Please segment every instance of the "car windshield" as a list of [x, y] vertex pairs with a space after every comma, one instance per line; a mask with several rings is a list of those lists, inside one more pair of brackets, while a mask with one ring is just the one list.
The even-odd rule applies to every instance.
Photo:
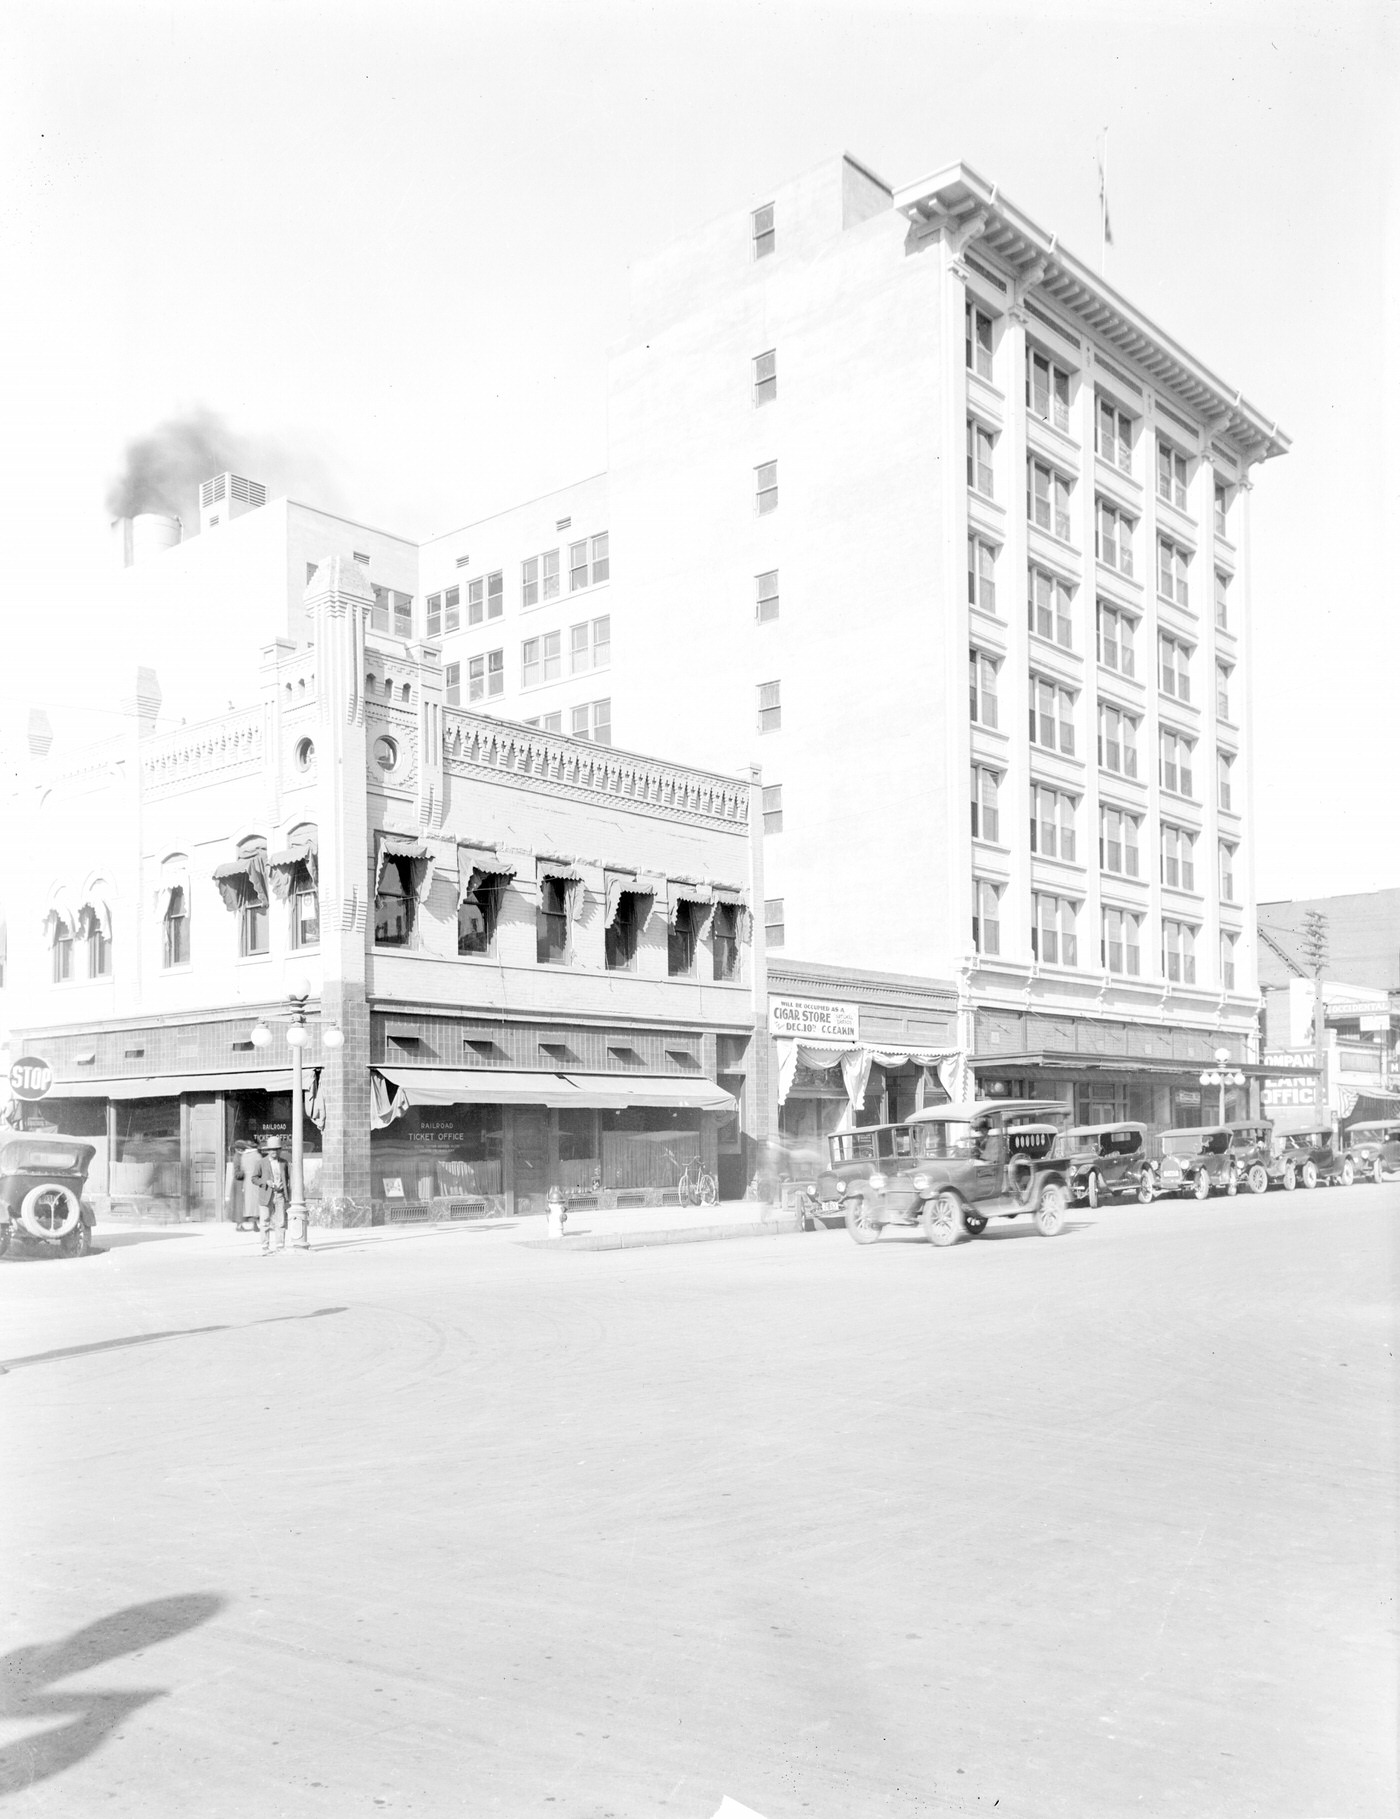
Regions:
[[1163, 1153], [1181, 1157], [1195, 1156], [1203, 1151], [1218, 1154], [1228, 1147], [1229, 1139], [1228, 1133], [1187, 1130], [1162, 1134], [1161, 1145]]

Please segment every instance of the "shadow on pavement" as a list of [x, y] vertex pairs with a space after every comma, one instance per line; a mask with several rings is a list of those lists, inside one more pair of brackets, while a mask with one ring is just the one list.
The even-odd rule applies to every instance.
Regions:
[[261, 1325], [307, 1320], [347, 1312], [344, 1306], [319, 1308], [308, 1313], [269, 1317], [239, 1324], [228, 1323], [185, 1329], [173, 1329], [129, 1336], [0, 1360], [0, 1374], [31, 1365], [94, 1353], [137, 1346], [177, 1337], [192, 1336], [247, 1329]]
[[197, 1230], [152, 1229], [108, 1234], [103, 1234], [102, 1245], [104, 1249], [125, 1248], [145, 1244], [194, 1239], [203, 1235]]
[[0, 1658], [0, 1715], [13, 1722], [41, 1722], [65, 1717], [68, 1721], [0, 1748], [0, 1794], [18, 1792], [68, 1769], [98, 1748], [121, 1722], [143, 1706], [167, 1695], [165, 1687], [116, 1692], [51, 1692], [54, 1683], [173, 1638], [213, 1618], [226, 1604], [222, 1597], [210, 1594], [183, 1594], [127, 1607], [56, 1642], [19, 1647]]

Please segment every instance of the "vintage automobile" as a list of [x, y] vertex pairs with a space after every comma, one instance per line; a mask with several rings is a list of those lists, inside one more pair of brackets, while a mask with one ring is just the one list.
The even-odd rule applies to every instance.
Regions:
[[1400, 1173], [1400, 1118], [1357, 1122], [1350, 1126], [1346, 1134], [1345, 1155], [1352, 1163], [1355, 1173], [1381, 1183], [1389, 1174]]
[[1273, 1182], [1290, 1189], [1296, 1185], [1293, 1167], [1276, 1154], [1269, 1121], [1247, 1121], [1213, 1126], [1179, 1128], [1161, 1132], [1158, 1137], [1157, 1179], [1160, 1192], [1205, 1200], [1214, 1189], [1233, 1196], [1241, 1187], [1254, 1194], [1264, 1194]]
[[67, 1255], [86, 1255], [91, 1246], [94, 1215], [83, 1196], [87, 1172], [95, 1152], [94, 1145], [64, 1137], [28, 1133], [0, 1133], [0, 1255], [13, 1244], [59, 1251]]
[[1120, 1123], [1074, 1127], [1059, 1133], [1050, 1156], [1066, 1164], [1066, 1181], [1072, 1203], [1095, 1207], [1104, 1199], [1133, 1197], [1144, 1206], [1151, 1203], [1157, 1193], [1157, 1181], [1148, 1126], [1138, 1123]]
[[1275, 1112], [1273, 1134], [1276, 1151], [1285, 1168], [1291, 1168], [1297, 1186], [1310, 1190], [1323, 1182], [1351, 1185], [1357, 1172], [1353, 1161], [1336, 1141], [1330, 1127], [1320, 1120], [1316, 1106], [1280, 1108]]
[[840, 1205], [851, 1237], [858, 1243], [873, 1243], [886, 1225], [919, 1226], [932, 1244], [942, 1247], [983, 1232], [989, 1220], [1030, 1216], [1043, 1236], [1059, 1233], [1069, 1206], [1066, 1167], [1048, 1155], [1070, 1110], [1060, 1101], [983, 1100], [925, 1108], [898, 1125], [869, 1127], [829, 1136], [829, 1165], [814, 1185], [817, 1202], [825, 1206]]

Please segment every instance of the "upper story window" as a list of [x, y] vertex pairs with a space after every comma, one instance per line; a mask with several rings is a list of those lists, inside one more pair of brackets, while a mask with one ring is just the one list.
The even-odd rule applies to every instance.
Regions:
[[1223, 630], [1229, 630], [1228, 590], [1231, 578], [1226, 572], [1216, 569], [1214, 573], [1214, 615], [1217, 628]]
[[1191, 831], [1163, 822], [1160, 832], [1161, 883], [1170, 888], [1190, 892], [1195, 890], [1194, 853], [1194, 836]]
[[1214, 527], [1217, 535], [1224, 537], [1229, 536], [1228, 519], [1230, 500], [1230, 492], [1226, 485], [1217, 479], [1214, 483], [1213, 495]]
[[371, 613], [371, 628], [406, 639], [412, 638], [412, 596], [371, 583], [373, 598]]
[[555, 631], [522, 641], [522, 687], [526, 688], [558, 678], [561, 672], [561, 632]]
[[309, 856], [291, 867], [287, 883], [289, 910], [289, 937], [292, 948], [305, 948], [320, 945], [318, 873], [314, 859]]
[[753, 255], [756, 260], [771, 255], [775, 250], [775, 213], [773, 204], [767, 204], [752, 213], [752, 233]]
[[1233, 991], [1236, 985], [1236, 950], [1237, 938], [1235, 934], [1223, 931], [1220, 938], [1221, 978], [1222, 988]]
[[475, 868], [468, 876], [467, 886], [460, 899], [457, 916], [457, 952], [459, 956], [487, 956], [493, 951], [504, 891], [509, 885], [508, 877], [501, 874], [490, 875]]
[[1069, 541], [1071, 536], [1070, 500], [1071, 482], [1062, 474], [1045, 464], [1033, 460], [1028, 465], [1028, 516], [1033, 523], [1063, 541]]
[[606, 667], [610, 664], [610, 615], [606, 615], [570, 627], [570, 662], [571, 674]]
[[1158, 592], [1164, 598], [1186, 609], [1189, 604], [1189, 591], [1188, 576], [1189, 552], [1168, 538], [1158, 538]]
[[1072, 648], [1072, 618], [1073, 590], [1067, 582], [1038, 567], [1029, 569], [1028, 612], [1028, 628], [1038, 636], [1067, 648]]
[[779, 618], [779, 596], [778, 571], [768, 571], [755, 577], [756, 619], [758, 623], [770, 622]]
[[610, 579], [610, 555], [609, 532], [604, 532], [572, 543], [569, 550], [570, 578], [570, 592], [577, 591], [590, 585], [596, 585]]
[[456, 707], [461, 705], [461, 688], [460, 684], [461, 662], [453, 662], [444, 665], [444, 705]]
[[1230, 711], [1230, 687], [1233, 671], [1230, 665], [1217, 661], [1216, 666], [1216, 713], [1219, 718], [1227, 721], [1231, 718]]
[[739, 910], [734, 904], [722, 904], [715, 905], [711, 919], [712, 976], [715, 982], [727, 982], [737, 979], [739, 972]]
[[767, 948], [781, 947], [785, 945], [785, 899], [766, 899], [764, 904], [765, 940]]
[[1098, 761], [1101, 768], [1112, 773], [1135, 779], [1138, 775], [1137, 740], [1138, 721], [1135, 717], [1105, 703], [1099, 705], [1098, 748]]
[[1096, 503], [1096, 555], [1098, 560], [1106, 566], [1128, 576], [1134, 574], [1132, 540], [1136, 522], [1119, 508], [1101, 498]]
[[1165, 918], [1162, 924], [1163, 949], [1162, 954], [1163, 974], [1168, 980], [1189, 984], [1196, 982], [1196, 928], [1189, 924]]
[[269, 894], [265, 843], [259, 838], [252, 838], [240, 844], [237, 859], [216, 867], [214, 878], [226, 907], [237, 915], [239, 927], [239, 955], [246, 958], [266, 955], [269, 950]]
[[503, 611], [503, 571], [496, 571], [468, 583], [468, 626], [475, 626], [487, 619], [493, 619], [501, 616]]
[[1183, 702], [1189, 702], [1191, 698], [1189, 663], [1192, 653], [1191, 647], [1168, 634], [1159, 634], [1159, 685], [1161, 692]]
[[1001, 779], [1000, 773], [988, 767], [975, 765], [971, 769], [971, 829], [973, 838], [996, 844], [999, 840], [999, 787]]
[[1030, 851], [1041, 856], [1073, 862], [1076, 856], [1075, 821], [1077, 801], [1067, 793], [1034, 783], [1031, 790]]
[[766, 733], [781, 729], [781, 682], [776, 680], [758, 685], [758, 732]]
[[992, 461], [995, 438], [992, 431], [976, 420], [969, 418], [967, 422], [967, 483], [970, 489], [990, 499], [994, 492], [994, 477]]
[[169, 887], [162, 919], [162, 964], [166, 969], [190, 964], [190, 915], [187, 889], [181, 885]]
[[528, 718], [522, 723], [528, 726], [539, 729], [547, 733], [560, 734], [563, 729], [563, 718], [562, 709], [552, 712]]
[[972, 939], [974, 950], [979, 954], [995, 956], [1000, 952], [1000, 926], [999, 907], [1003, 887], [988, 880], [973, 879], [973, 894]]
[[970, 536], [968, 540], [968, 604], [994, 616], [996, 609], [995, 563], [997, 553], [995, 547], [980, 537]]
[[536, 914], [537, 964], [568, 964], [570, 895], [576, 885], [570, 880], [546, 876], [539, 880], [540, 897]]
[[1187, 483], [1188, 465], [1186, 457], [1160, 438], [1157, 444], [1157, 495], [1161, 500], [1184, 511], [1187, 504]]
[[549, 599], [558, 597], [560, 585], [559, 552], [557, 548], [525, 560], [522, 564], [522, 608], [529, 608]]
[[68, 921], [55, 914], [52, 918], [51, 972], [53, 983], [69, 982], [73, 975], [74, 929]]
[[105, 914], [90, 906], [82, 912], [87, 932], [87, 950], [88, 974], [91, 979], [110, 976], [112, 969], [112, 948], [110, 923], [104, 919]]
[[668, 924], [668, 976], [677, 977], [689, 976], [694, 972], [701, 916], [705, 915], [705, 906], [687, 901], [673, 903]]
[[752, 369], [753, 403], [758, 406], [774, 401], [777, 395], [776, 350], [769, 350], [753, 358]]
[[1029, 717], [1031, 743], [1043, 749], [1073, 756], [1075, 748], [1073, 717], [1075, 697], [1072, 691], [1059, 684], [1033, 674], [1031, 678]]
[[1041, 963], [1071, 967], [1077, 966], [1077, 905], [1070, 900], [1042, 893], [1032, 893], [1032, 953]]
[[1193, 797], [1193, 741], [1168, 729], [1159, 731], [1159, 784], [1163, 789], [1186, 798]]
[[428, 641], [438, 640], [442, 634], [442, 596], [440, 592], [425, 599], [425, 636]]
[[384, 854], [375, 895], [374, 941], [378, 945], [404, 946], [411, 942], [416, 916], [416, 900], [414, 888], [414, 860], [400, 855]]
[[783, 831], [783, 801], [781, 784], [762, 786], [762, 809], [763, 831], [765, 835], [777, 835]]
[[1221, 752], [1217, 754], [1216, 766], [1217, 774], [1217, 804], [1220, 809], [1228, 812], [1232, 812], [1232, 779], [1233, 757], [1229, 754]]
[[1140, 943], [1141, 915], [1111, 907], [1105, 907], [1102, 912], [1101, 963], [1108, 972], [1138, 977], [1141, 969]]
[[1133, 616], [1100, 600], [1097, 609], [1097, 655], [1100, 664], [1123, 675], [1131, 677], [1135, 675], [1135, 643], [1137, 624]]
[[610, 970], [634, 970], [641, 930], [642, 905], [646, 900], [632, 890], [623, 890], [618, 893], [612, 916], [605, 929], [604, 942], [605, 969]]
[[993, 373], [993, 324], [991, 315], [969, 299], [965, 305], [965, 355], [967, 368], [982, 378], [990, 381]]
[[994, 729], [998, 723], [997, 690], [998, 662], [985, 652], [972, 648], [969, 652], [970, 715], [972, 723]]
[[1026, 403], [1032, 414], [1068, 433], [1070, 425], [1069, 405], [1070, 374], [1037, 349], [1027, 348]]
[[766, 515], [776, 510], [778, 503], [778, 465], [776, 460], [759, 465], [755, 470], [755, 505], [757, 515]]
[[1237, 849], [1233, 843], [1221, 842], [1218, 849], [1219, 859], [1219, 891], [1223, 902], [1236, 902], [1235, 881], [1235, 860]]
[[1096, 423], [1096, 451], [1101, 459], [1125, 473], [1132, 473], [1133, 420], [1111, 401], [1101, 396], [1097, 400]]
[[571, 736], [589, 740], [594, 743], [606, 746], [611, 746], [611, 698], [606, 698], [576, 705], [571, 709]]
[[1099, 861], [1102, 871], [1134, 878], [1140, 876], [1139, 853], [1140, 818], [1108, 805], [1102, 805], [1100, 809]]
[[449, 633], [459, 630], [461, 623], [460, 605], [461, 601], [461, 586], [454, 586], [445, 590], [443, 595], [444, 617], [444, 629]]
[[471, 657], [468, 664], [468, 701], [474, 701], [501, 695], [504, 689], [504, 652], [502, 648]]

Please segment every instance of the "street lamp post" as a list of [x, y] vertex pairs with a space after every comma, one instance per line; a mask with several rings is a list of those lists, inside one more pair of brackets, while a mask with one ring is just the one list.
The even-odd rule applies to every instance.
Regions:
[[1214, 1050], [1216, 1069], [1201, 1072], [1199, 1077], [1202, 1087], [1213, 1085], [1219, 1088], [1219, 1111], [1218, 1122], [1223, 1125], [1226, 1121], [1226, 1086], [1239, 1087], [1245, 1085], [1245, 1076], [1241, 1071], [1229, 1069], [1230, 1053], [1225, 1047]]
[[[304, 1184], [302, 1051], [309, 1037], [305, 1007], [312, 988], [304, 976], [297, 976], [288, 985], [289, 1014], [286, 1041], [292, 1053], [292, 1107], [290, 1121], [291, 1155], [288, 1210], [288, 1242], [293, 1249], [309, 1251], [308, 1218]], [[335, 1049], [343, 1045], [344, 1033], [334, 1025], [322, 1029], [321, 1040], [323, 1049]], [[260, 1022], [250, 1033], [254, 1047], [263, 1048], [271, 1043], [272, 1031]]]

